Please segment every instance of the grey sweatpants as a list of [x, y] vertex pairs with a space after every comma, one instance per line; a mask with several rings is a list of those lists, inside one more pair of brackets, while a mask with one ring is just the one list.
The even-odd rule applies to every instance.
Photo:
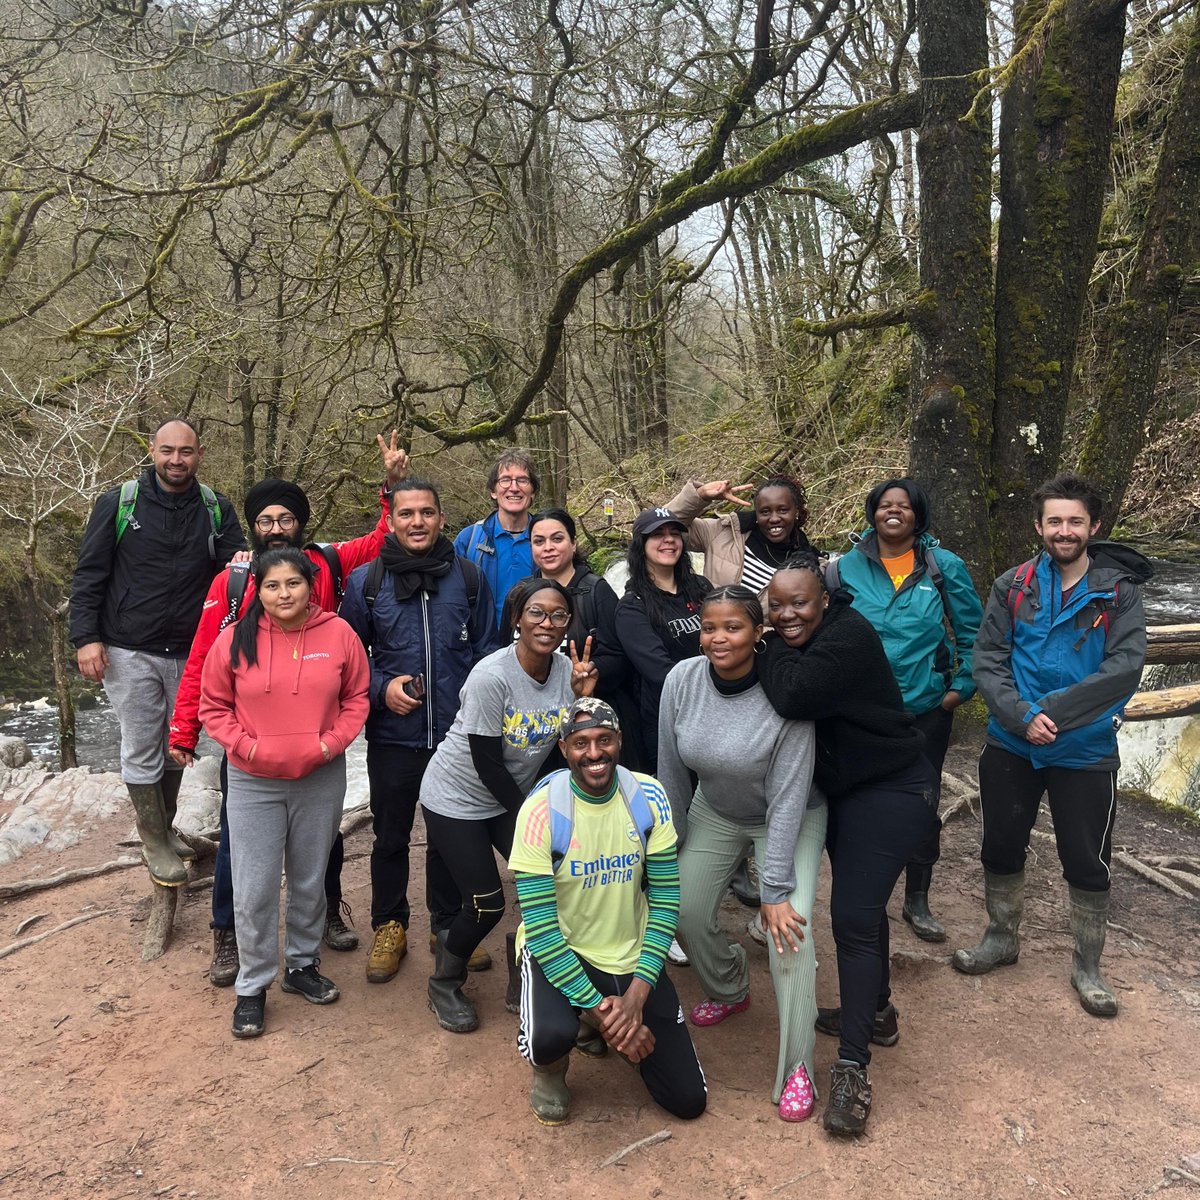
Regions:
[[120, 756], [122, 780], [128, 784], [152, 784], [161, 780], [165, 769], [181, 770], [169, 757], [169, 723], [186, 660], [107, 646], [108, 663], [103, 680], [103, 687], [120, 722], [121, 740]]
[[[688, 812], [688, 840], [679, 853], [681, 904], [677, 933], [707, 997], [727, 1003], [740, 1002], [750, 989], [746, 949], [739, 943], [731, 943], [718, 924], [718, 908], [733, 875], [751, 848], [761, 863], [766, 852], [767, 824], [739, 825], [716, 813], [698, 789]], [[798, 954], [786, 944], [782, 955], [769, 943], [768, 953], [778, 1012], [780, 1037], [777, 1072], [771, 1099], [777, 1104], [788, 1076], [803, 1062], [814, 1081], [815, 1022], [817, 1011], [815, 988], [816, 962], [812, 926], [812, 914], [827, 825], [826, 806], [806, 810], [795, 848], [796, 887], [789, 900], [794, 910], [808, 922]]]
[[235, 987], [237, 996], [256, 994], [270, 986], [278, 972], [278, 931], [281, 872], [287, 870], [285, 965], [291, 971], [317, 961], [326, 912], [324, 880], [329, 854], [341, 820], [346, 784], [346, 758], [341, 755], [300, 780], [261, 779], [229, 764], [228, 812], [234, 907], [240, 965]]

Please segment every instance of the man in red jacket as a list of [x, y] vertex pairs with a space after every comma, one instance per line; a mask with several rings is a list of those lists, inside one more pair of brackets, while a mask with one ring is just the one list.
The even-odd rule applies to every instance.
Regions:
[[[201, 726], [198, 717], [201, 675], [205, 661], [220, 632], [252, 601], [255, 589], [253, 570], [242, 567], [227, 568], [215, 577], [208, 591], [179, 688], [170, 725], [171, 758], [185, 767], [193, 763]], [[388, 442], [377, 436], [386, 472], [379, 522], [368, 535], [328, 546], [340, 568], [340, 579], [335, 579], [322, 549], [309, 547], [304, 550], [316, 569], [311, 599], [324, 611], [337, 612], [342, 582], [353, 569], [376, 558], [387, 530], [388, 490], [407, 475], [408, 455], [398, 447], [395, 429]], [[294, 483], [268, 477], [252, 487], [245, 497], [244, 508], [253, 553], [280, 546], [303, 547], [311, 508], [303, 491]], [[214, 948], [209, 974], [213, 986], [232, 986], [239, 966], [234, 916], [226, 802], [226, 764], [222, 762], [221, 836], [214, 871], [212, 924]], [[339, 833], [331, 850], [325, 883], [328, 906], [323, 940], [332, 950], [355, 950], [359, 937], [347, 928], [341, 914], [341, 879], [343, 840]], [[232, 573], [245, 570], [245, 580], [231, 582]]]

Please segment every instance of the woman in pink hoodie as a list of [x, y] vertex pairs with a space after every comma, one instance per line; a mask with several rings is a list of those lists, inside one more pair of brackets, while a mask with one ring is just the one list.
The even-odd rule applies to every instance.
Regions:
[[228, 811], [230, 825], [234, 905], [240, 956], [232, 1030], [234, 1037], [254, 1037], [263, 1032], [266, 990], [277, 975], [279, 886], [283, 868], [287, 876], [285, 972], [281, 988], [322, 1005], [338, 1000], [338, 987], [319, 973], [319, 947], [325, 916], [324, 876], [329, 852], [340, 823], [346, 784], [345, 750], [364, 724], [368, 711], [369, 668], [360, 640], [344, 620], [309, 603], [314, 567], [301, 551], [288, 547], [265, 551], [255, 559], [257, 594], [240, 621], [222, 631], [204, 663], [199, 714], [210, 736], [227, 751], [229, 775]]

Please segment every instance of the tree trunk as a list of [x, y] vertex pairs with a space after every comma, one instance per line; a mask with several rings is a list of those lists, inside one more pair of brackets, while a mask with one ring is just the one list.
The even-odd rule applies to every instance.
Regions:
[[[1002, 100], [1000, 129], [1001, 209], [996, 286], [996, 413], [992, 447], [993, 542], [1000, 567], [1022, 560], [1032, 543], [1029, 493], [1059, 468], [1067, 400], [1088, 281], [1093, 265], [1109, 163], [1114, 107], [1124, 36], [1125, 3], [1111, 0], [1066, 0], [1045, 43], [1019, 62]], [[1023, 0], [1015, 9], [1017, 54], [1026, 48], [1046, 5], [1038, 0]]]
[[76, 751], [76, 721], [74, 701], [70, 685], [69, 667], [66, 650], [66, 624], [69, 602], [65, 600], [54, 608], [51, 620], [51, 655], [59, 717], [59, 753], [61, 770], [65, 770], [79, 766]]
[[1175, 312], [1186, 275], [1195, 262], [1200, 236], [1200, 33], [1200, 17], [1193, 15], [1181, 77], [1167, 118], [1155, 174], [1152, 197], [1124, 299], [1103, 312], [1097, 337], [1099, 375], [1094, 388], [1094, 407], [1079, 465], [1107, 497], [1110, 519], [1117, 518], [1137, 454], [1144, 443], [1146, 422], [1153, 400], [1169, 323]]
[[973, 119], [965, 121], [976, 87], [974, 74], [987, 64], [986, 8], [980, 0], [926, 0], [918, 8], [923, 107], [916, 154], [921, 178], [919, 271], [924, 302], [914, 328], [910, 473], [928, 488], [934, 504], [934, 526], [947, 545], [964, 558], [981, 592], [993, 579], [985, 480], [993, 414], [993, 366], [991, 228], [990, 108], [982, 104]]

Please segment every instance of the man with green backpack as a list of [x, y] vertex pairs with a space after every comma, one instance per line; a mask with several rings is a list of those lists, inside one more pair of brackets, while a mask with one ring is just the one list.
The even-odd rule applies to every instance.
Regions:
[[121, 726], [121, 772], [134, 806], [143, 857], [156, 884], [179, 887], [186, 879], [185, 859], [193, 853], [172, 831], [181, 771], [167, 756], [169, 717], [210, 580], [247, 544], [231, 502], [195, 479], [204, 453], [197, 430], [188, 420], [172, 419], [157, 427], [149, 444], [152, 464], [137, 478], [103, 494], [96, 504], [83, 537], [71, 590], [70, 635], [82, 676], [103, 685]]

